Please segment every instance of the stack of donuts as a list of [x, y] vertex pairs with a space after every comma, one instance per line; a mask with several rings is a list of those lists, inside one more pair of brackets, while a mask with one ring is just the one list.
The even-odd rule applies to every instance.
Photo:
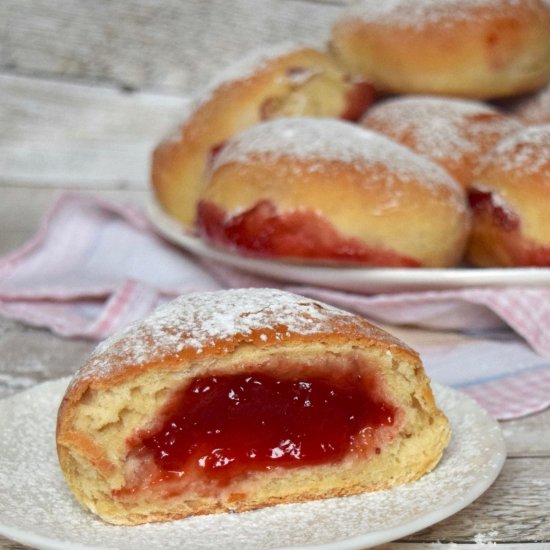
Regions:
[[245, 255], [298, 262], [376, 267], [449, 267], [463, 265], [486, 267], [550, 266], [550, 4], [545, 0], [362, 0], [351, 5], [332, 26], [326, 50], [287, 43], [256, 53], [229, 67], [197, 97], [177, 133], [158, 145], [152, 159], [152, 185], [158, 204], [167, 214], [211, 244]]

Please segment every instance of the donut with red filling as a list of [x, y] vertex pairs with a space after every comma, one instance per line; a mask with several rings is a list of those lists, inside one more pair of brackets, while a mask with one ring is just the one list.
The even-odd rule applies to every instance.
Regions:
[[153, 191], [160, 206], [169, 214], [187, 226], [192, 227], [195, 219], [196, 204], [209, 165], [225, 142], [235, 134], [261, 121], [284, 116], [304, 116], [337, 117], [356, 121], [373, 100], [373, 88], [362, 79], [352, 78], [327, 54], [313, 48], [289, 44], [283, 44], [252, 53], [220, 73], [207, 89], [199, 94], [190, 108], [190, 112], [176, 133], [159, 144], [153, 153], [151, 174]]
[[473, 264], [480, 267], [499, 267], [550, 266], [550, 218], [548, 206], [550, 202], [550, 125], [529, 127], [501, 142], [487, 159], [469, 192], [469, 199], [473, 214], [472, 231], [468, 247], [467, 258]]
[[183, 296], [100, 345], [74, 377], [59, 408], [57, 432], [57, 446], [61, 467], [71, 490], [82, 505], [109, 523], [124, 525], [173, 520], [191, 515], [248, 510], [271, 505], [355, 494], [383, 489], [415, 480], [436, 466], [450, 438], [449, 422], [437, 406], [418, 354], [401, 342], [357, 316], [316, 301], [272, 289], [245, 289]]
[[462, 257], [469, 227], [469, 215], [463, 189], [438, 165], [381, 135], [344, 121], [304, 118], [280, 119], [260, 124], [241, 133], [228, 143], [216, 160], [199, 202], [197, 222], [200, 235], [212, 243], [246, 255], [296, 261], [386, 267], [438, 267], [455, 265]]

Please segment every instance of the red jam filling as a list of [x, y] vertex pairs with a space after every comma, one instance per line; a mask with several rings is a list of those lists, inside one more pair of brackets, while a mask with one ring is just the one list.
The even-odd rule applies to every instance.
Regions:
[[345, 262], [372, 266], [417, 267], [421, 265], [418, 261], [386, 249], [370, 247], [355, 238], [347, 238], [340, 235], [329, 222], [313, 212], [301, 210], [280, 214], [271, 202], [265, 200], [259, 202], [253, 207], [234, 217], [227, 218], [223, 210], [210, 202], [203, 201], [199, 203], [198, 212], [199, 231], [216, 244], [235, 247], [243, 252], [253, 255], [268, 257], [293, 258]]
[[473, 211], [481, 215], [486, 214], [497, 227], [507, 233], [504, 241], [497, 243], [506, 249], [510, 265], [519, 266], [533, 266], [544, 267], [550, 265], [550, 244], [540, 244], [522, 235], [520, 217], [516, 212], [496, 202], [493, 193], [482, 191], [474, 188], [469, 191], [468, 199]]
[[339, 114], [341, 119], [352, 121], [358, 121], [361, 117], [374, 101], [375, 97], [375, 91], [373, 86], [369, 83], [365, 81], [360, 80], [358, 81], [353, 81], [352, 86], [348, 92], [346, 98], [346, 105], [344, 111]]
[[497, 204], [493, 193], [473, 188], [469, 190], [468, 197], [470, 206], [474, 212], [483, 213], [487, 214], [503, 229], [507, 231], [511, 231], [519, 228], [520, 223], [519, 218], [516, 213], [502, 205]]
[[152, 432], [141, 434], [137, 448], [140, 455], [149, 454], [160, 471], [176, 477], [199, 476], [223, 486], [239, 475], [251, 471], [264, 471], [280, 466], [288, 468], [338, 461], [357, 446], [364, 452], [380, 453], [374, 434], [379, 427], [394, 425], [396, 408], [382, 401], [374, 399], [368, 389], [376, 380], [366, 380], [361, 374], [349, 373], [330, 378], [313, 375], [292, 379], [278, 379], [264, 373], [251, 372], [242, 374], [202, 377], [194, 380], [173, 398], [163, 413], [164, 422]]
[[522, 258], [522, 265], [528, 266], [539, 267], [546, 267], [550, 266], [550, 245], [537, 245], [533, 244], [530, 246], [526, 246]]

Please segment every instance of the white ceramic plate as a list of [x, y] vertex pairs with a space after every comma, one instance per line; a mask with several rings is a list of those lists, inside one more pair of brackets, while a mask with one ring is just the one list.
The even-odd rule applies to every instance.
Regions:
[[434, 290], [473, 287], [526, 286], [550, 286], [550, 268], [469, 269], [465, 268], [447, 269], [425, 268], [386, 268], [336, 267], [300, 264], [273, 260], [265, 260], [244, 256], [211, 246], [196, 236], [189, 234], [185, 227], [162, 211], [152, 199], [148, 204], [147, 212], [150, 220], [161, 234], [175, 244], [200, 257], [213, 260], [227, 266], [240, 269], [252, 274], [295, 283], [309, 284], [359, 293], [398, 292], [421, 290]]
[[125, 527], [107, 525], [79, 507], [66, 486], [57, 462], [54, 439], [57, 408], [67, 385], [68, 378], [43, 384], [0, 402], [0, 534], [24, 544], [43, 549], [77, 549], [96, 550], [117, 549], [148, 550], [152, 548], [205, 550], [220, 549], [259, 550], [277, 548], [338, 550], [366, 548], [403, 537], [448, 517], [468, 505], [490, 486], [502, 468], [505, 458], [505, 447], [498, 424], [472, 400], [455, 390], [434, 385], [437, 401], [451, 421], [453, 436], [442, 460], [435, 470], [416, 482], [387, 491], [302, 504], [282, 505], [251, 512], [194, 517], [170, 523]]

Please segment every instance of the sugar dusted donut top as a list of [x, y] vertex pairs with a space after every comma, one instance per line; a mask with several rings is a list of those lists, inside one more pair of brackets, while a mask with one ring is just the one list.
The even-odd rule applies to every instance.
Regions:
[[523, 126], [514, 119], [505, 116], [481, 102], [425, 96], [415, 96], [388, 100], [370, 109], [365, 118], [366, 124], [370, 118], [391, 129], [392, 135], [404, 138], [414, 143], [414, 150], [435, 160], [442, 159], [460, 160], [466, 155], [477, 154], [483, 141], [499, 141], [503, 137], [520, 130]]
[[[302, 43], [288, 41], [253, 50], [234, 63], [221, 70], [210, 82], [206, 90], [212, 91], [229, 82], [240, 80], [245, 80], [266, 65], [276, 59], [308, 47]], [[202, 92], [201, 95], [208, 95], [208, 91], [206, 93]]]
[[199, 91], [191, 101], [187, 111], [187, 118], [200, 107], [210, 101], [213, 95], [226, 85], [240, 81], [245, 81], [250, 78], [256, 73], [260, 71], [270, 63], [278, 59], [303, 49], [311, 47], [297, 42], [286, 41], [284, 42], [253, 50], [235, 62], [220, 70], [210, 81], [205, 88]]
[[521, 104], [516, 113], [525, 123], [534, 125], [546, 123], [550, 123], [550, 84], [549, 84], [535, 95]]
[[407, 148], [394, 142], [382, 135], [349, 123], [334, 119], [300, 117], [278, 119], [257, 125], [243, 132], [231, 140], [218, 156], [213, 167], [214, 171], [225, 164], [236, 162], [245, 163], [258, 155], [273, 158], [284, 156], [290, 156], [310, 163], [308, 169], [314, 171], [322, 167], [315, 161], [339, 161], [356, 165], [359, 169], [365, 165], [383, 164], [402, 181], [416, 181], [429, 187], [446, 186], [458, 190], [458, 184], [437, 164], [414, 153]]
[[367, 23], [373, 23], [401, 27], [422, 29], [427, 26], [439, 23], [443, 21], [463, 21], [476, 23], [480, 16], [480, 9], [482, 15], [489, 16], [492, 10], [500, 10], [510, 7], [516, 8], [522, 5], [540, 8], [539, 2], [532, 0], [362, 0], [350, 7], [345, 14], [344, 19], [351, 18], [358, 18]]
[[547, 125], [535, 126], [527, 128], [502, 141], [494, 150], [487, 160], [488, 164], [497, 164], [502, 171], [515, 173], [516, 176], [534, 174], [538, 174], [548, 176], [548, 185], [550, 189], [550, 124]]
[[108, 338], [97, 347], [88, 361], [73, 378], [72, 385], [86, 386], [90, 383], [102, 383], [108, 380], [117, 379], [130, 369], [142, 370], [154, 364], [223, 353], [245, 343], [272, 344], [292, 339], [338, 333], [349, 337], [375, 339], [405, 347], [399, 341], [356, 315], [304, 297], [273, 289], [239, 289], [185, 295], [159, 308], [147, 319], [133, 324], [121, 333]]

